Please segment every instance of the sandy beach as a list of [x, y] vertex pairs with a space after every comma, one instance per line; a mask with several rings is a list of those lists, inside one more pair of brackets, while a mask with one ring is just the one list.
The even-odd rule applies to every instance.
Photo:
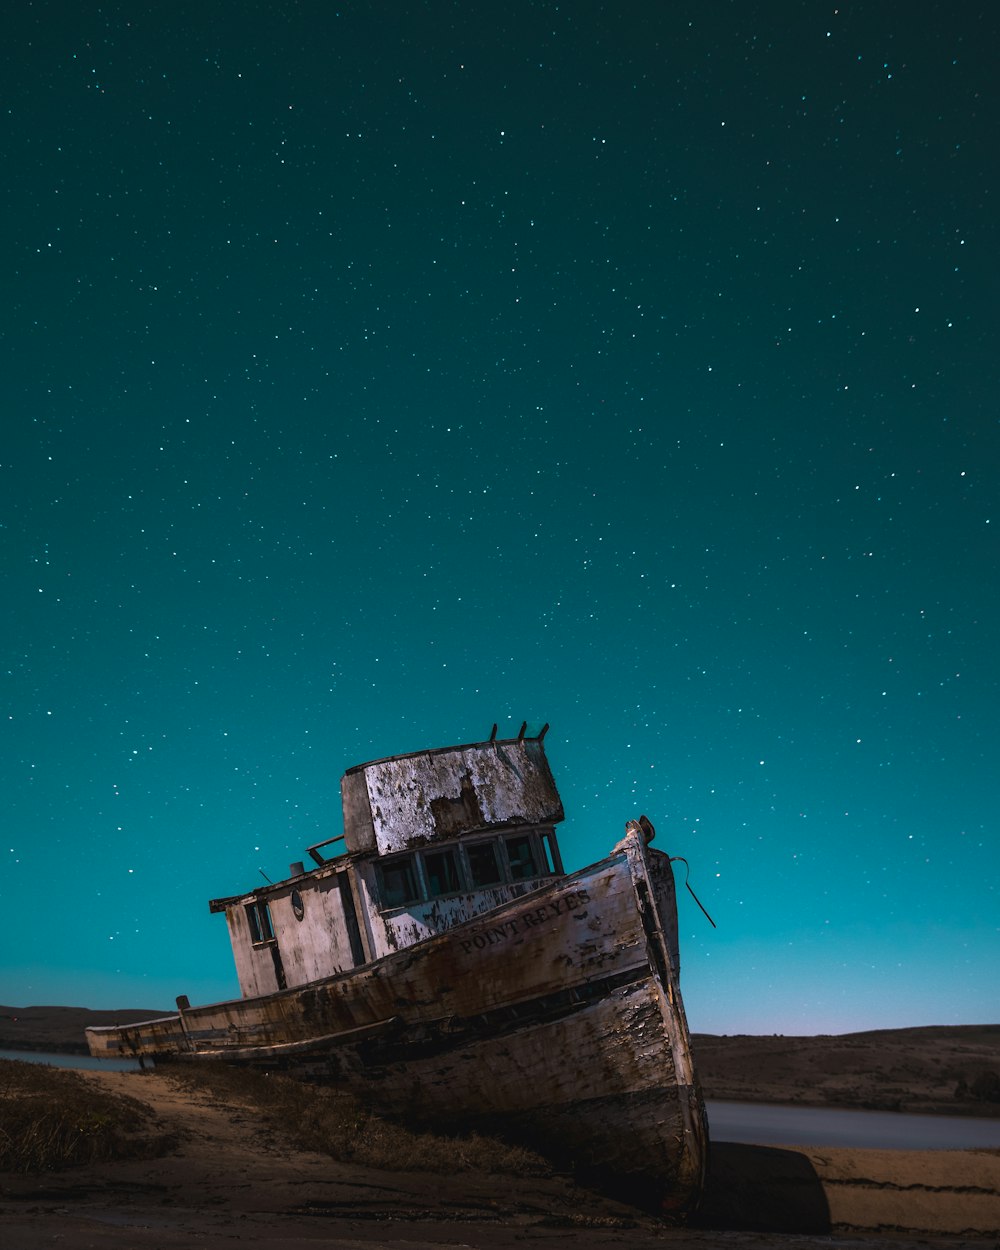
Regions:
[[709, 1189], [697, 1226], [673, 1230], [654, 1217], [577, 1186], [566, 1176], [513, 1179], [481, 1173], [447, 1176], [419, 1171], [419, 1160], [402, 1160], [399, 1169], [377, 1170], [339, 1163], [324, 1155], [296, 1150], [264, 1128], [254, 1108], [178, 1086], [167, 1074], [86, 1073], [86, 1079], [149, 1104], [160, 1127], [177, 1135], [178, 1148], [161, 1159], [116, 1162], [40, 1174], [0, 1174], [0, 1213], [5, 1245], [17, 1250], [56, 1246], [175, 1250], [193, 1245], [247, 1244], [265, 1250], [302, 1246], [499, 1247], [521, 1242], [595, 1247], [670, 1243], [676, 1247], [864, 1245], [914, 1246], [943, 1241], [994, 1245], [1000, 1232], [1000, 1154], [988, 1152], [911, 1152], [780, 1148], [714, 1143]]

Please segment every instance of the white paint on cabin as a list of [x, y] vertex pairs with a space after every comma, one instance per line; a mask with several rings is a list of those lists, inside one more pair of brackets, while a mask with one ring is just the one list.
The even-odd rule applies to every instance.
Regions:
[[[547, 885], [563, 873], [553, 827], [564, 815], [540, 739], [518, 738], [393, 757], [352, 768], [341, 780], [346, 853], [310, 871], [244, 895], [212, 902], [212, 911], [225, 910], [242, 996], [251, 998], [305, 985], [418, 943]], [[417, 889], [397, 906], [384, 897], [379, 863], [387, 856], [411, 861]], [[491, 840], [502, 880], [475, 876], [462, 845]], [[432, 886], [426, 860], [447, 858], [455, 868], [447, 890]], [[533, 847], [525, 860], [508, 847]], [[345, 896], [353, 900], [353, 917], [345, 912]]]
[[253, 942], [246, 913], [246, 907], [254, 898], [248, 895], [246, 900], [238, 900], [226, 908], [226, 920], [233, 951], [241, 994], [245, 997], [252, 997], [273, 992], [279, 988], [269, 948]]
[[342, 790], [348, 850], [391, 854], [463, 833], [502, 827], [556, 823], [563, 819], [563, 809], [539, 739], [519, 739], [478, 744], [385, 759], [351, 769], [343, 778]]
[[[319, 870], [227, 903], [226, 915], [241, 992], [244, 997], [253, 997], [300, 985], [347, 970], [355, 966], [337, 871], [329, 868]], [[274, 939], [254, 942], [246, 909], [255, 903], [269, 907]], [[280, 987], [273, 950], [276, 943], [286, 986]], [[293, 905], [293, 891], [297, 894], [302, 914], [300, 919]]]
[[370, 861], [358, 865], [357, 881], [370, 926], [373, 955], [376, 959], [427, 939], [503, 905], [530, 892], [551, 884], [552, 876], [545, 876], [515, 883], [505, 883], [488, 888], [448, 897], [423, 901], [398, 909], [380, 910], [374, 864]]

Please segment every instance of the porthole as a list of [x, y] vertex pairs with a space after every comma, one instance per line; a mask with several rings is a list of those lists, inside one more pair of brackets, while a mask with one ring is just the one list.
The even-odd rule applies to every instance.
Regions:
[[290, 898], [292, 909], [296, 919], [300, 922], [304, 916], [304, 906], [302, 897], [298, 889], [293, 889]]

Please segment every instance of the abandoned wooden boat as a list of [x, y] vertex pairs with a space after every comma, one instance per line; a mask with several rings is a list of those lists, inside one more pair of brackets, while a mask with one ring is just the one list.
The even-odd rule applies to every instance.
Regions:
[[177, 1014], [139, 1024], [86, 1030], [93, 1056], [219, 1059], [260, 1066], [352, 1088], [383, 1112], [440, 1128], [474, 1127], [521, 1138], [618, 1191], [680, 1215], [695, 1206], [704, 1178], [708, 1134], [680, 992], [676, 903], [671, 860], [649, 846], [653, 828], [645, 818], [631, 822], [608, 858], [566, 875], [554, 831], [564, 812], [539, 736], [497, 740], [496, 727], [488, 741], [377, 760], [348, 770], [341, 781], [344, 834], [309, 848], [313, 867], [293, 863], [289, 879], [209, 903], [213, 912], [225, 912], [243, 998], [196, 1008], [179, 997]]

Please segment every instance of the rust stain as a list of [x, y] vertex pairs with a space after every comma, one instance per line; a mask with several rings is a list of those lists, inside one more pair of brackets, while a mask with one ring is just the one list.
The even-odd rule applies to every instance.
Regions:
[[529, 824], [555, 824], [565, 815], [539, 740], [527, 740], [484, 743], [386, 759], [359, 766], [345, 775], [345, 828], [349, 845], [360, 845], [373, 829], [377, 853], [383, 855], [423, 846], [435, 840], [491, 828]]

